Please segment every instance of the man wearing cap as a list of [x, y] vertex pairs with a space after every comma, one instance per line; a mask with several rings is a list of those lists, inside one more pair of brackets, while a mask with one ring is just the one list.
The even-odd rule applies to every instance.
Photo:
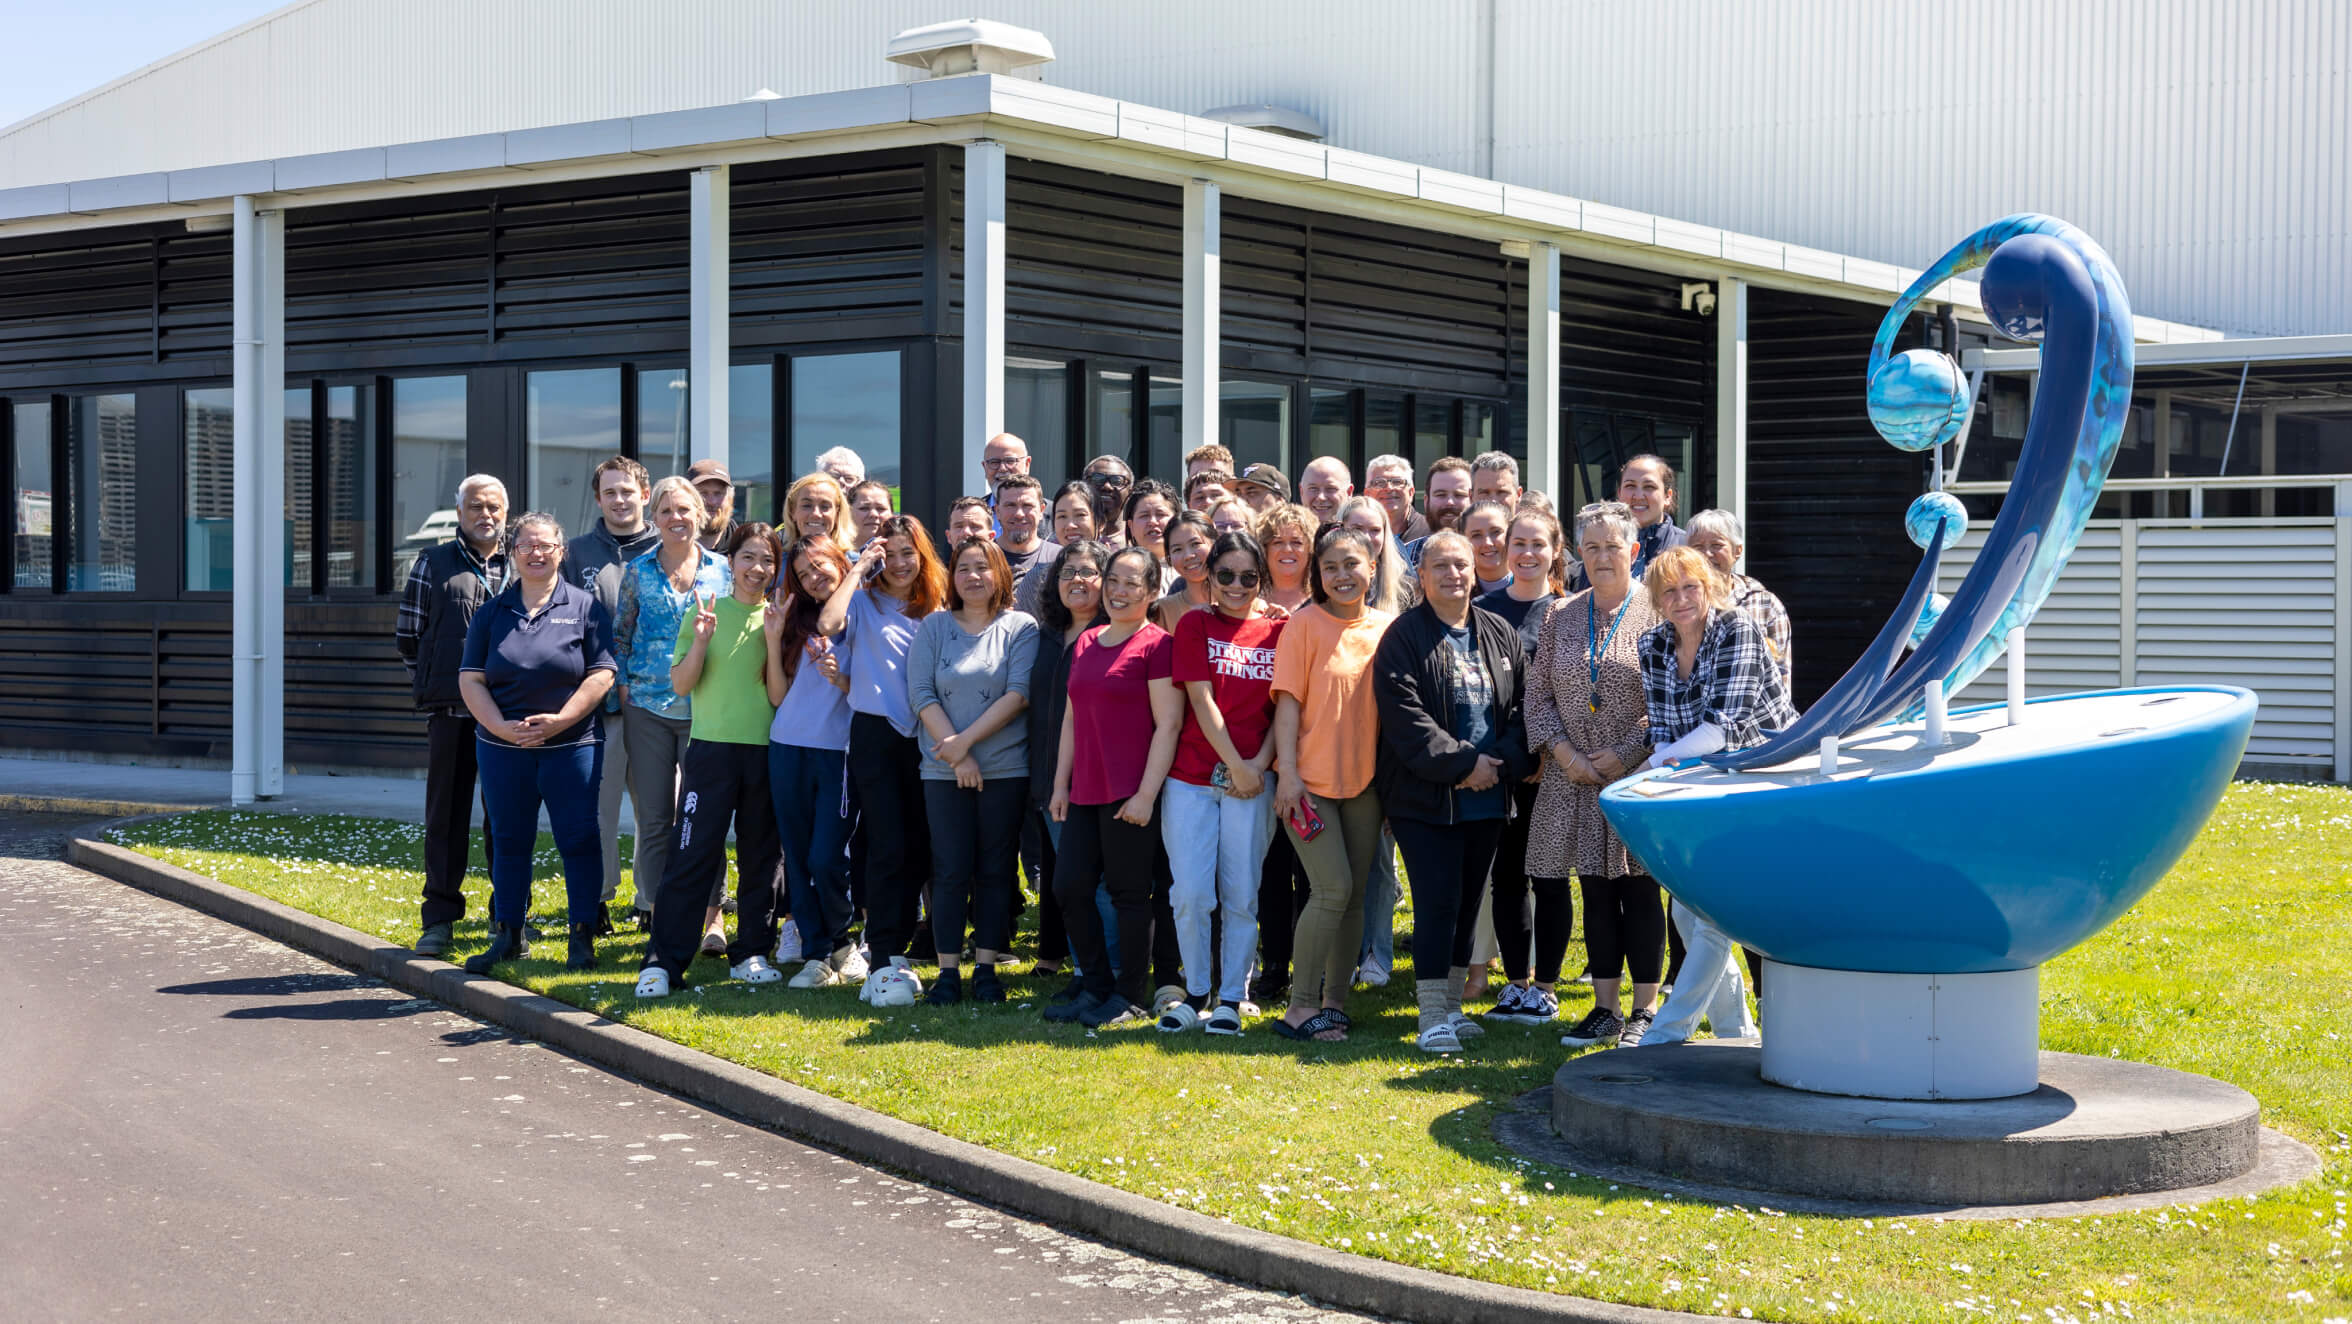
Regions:
[[1288, 503], [1290, 499], [1289, 483], [1279, 469], [1268, 463], [1256, 463], [1245, 468], [1233, 484], [1234, 493], [1249, 507], [1253, 514], [1262, 514], [1275, 506]]
[[1319, 456], [1303, 467], [1299, 485], [1300, 501], [1325, 525], [1337, 523], [1339, 508], [1355, 491], [1351, 476], [1345, 462], [1333, 456]]
[[723, 463], [714, 459], [704, 459], [691, 464], [686, 474], [703, 498], [706, 511], [703, 532], [698, 541], [706, 549], [717, 550], [733, 521], [733, 491], [731, 477]]

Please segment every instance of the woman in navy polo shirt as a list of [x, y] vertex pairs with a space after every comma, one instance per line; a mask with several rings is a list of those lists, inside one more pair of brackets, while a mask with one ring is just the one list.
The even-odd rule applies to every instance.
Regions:
[[563, 863], [570, 921], [568, 964], [575, 969], [592, 968], [595, 920], [600, 911], [602, 860], [596, 794], [602, 770], [600, 705], [615, 680], [611, 617], [592, 592], [562, 580], [565, 532], [553, 516], [533, 511], [514, 525], [510, 557], [516, 577], [472, 617], [459, 672], [459, 691], [478, 725], [477, 754], [490, 837], [492, 891], [490, 948], [464, 963], [475, 974], [526, 954], [525, 923], [532, 887], [532, 858], [540, 809], [545, 806]]

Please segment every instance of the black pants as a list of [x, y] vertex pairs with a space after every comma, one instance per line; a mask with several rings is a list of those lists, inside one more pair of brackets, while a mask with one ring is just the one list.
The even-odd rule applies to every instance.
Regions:
[[[471, 846], [473, 806], [477, 789], [476, 723], [471, 717], [438, 712], [427, 714], [428, 768], [426, 790], [423, 897], [420, 920], [423, 928], [462, 920], [467, 906], [462, 891]], [[489, 827], [485, 810], [485, 836]]]
[[[1511, 787], [1517, 813], [1505, 826], [1498, 846], [1492, 878], [1492, 922], [1506, 973], [1514, 982], [1532, 977], [1536, 983], [1554, 984], [1573, 930], [1573, 898], [1565, 879], [1530, 878], [1525, 871], [1526, 848], [1539, 787], [1523, 782]], [[1534, 900], [1532, 934], [1528, 920], [1527, 893], [1532, 889]], [[1528, 961], [1531, 938], [1533, 947], [1532, 972]]]
[[858, 712], [852, 716], [848, 768], [857, 793], [866, 841], [866, 939], [877, 969], [894, 956], [909, 955], [922, 899], [932, 873], [931, 844], [916, 741], [898, 733], [886, 718]]
[[[1137, 826], [1115, 818], [1122, 802], [1070, 807], [1063, 829], [1056, 894], [1064, 914], [1065, 930], [1089, 993], [1101, 997], [1118, 991], [1137, 1006], [1149, 1003], [1156, 923], [1154, 895], [1156, 889], [1153, 842], [1160, 836], [1156, 826]], [[1120, 955], [1118, 980], [1113, 979], [1110, 955], [1094, 897], [1097, 878], [1109, 891], [1117, 921]]]
[[1657, 881], [1648, 875], [1630, 874], [1617, 877], [1580, 876], [1579, 881], [1585, 908], [1585, 931], [1589, 966], [1594, 979], [1614, 978], [1625, 968], [1635, 984], [1659, 983], [1661, 949], [1665, 942], [1668, 923]]
[[1290, 983], [1293, 947], [1297, 923], [1310, 895], [1307, 880], [1286, 833], [1277, 826], [1263, 866], [1258, 901], [1258, 919], [1260, 934], [1260, 981], [1269, 991]]
[[943, 963], [960, 957], [968, 914], [974, 949], [1003, 953], [1010, 947], [1015, 908], [1017, 850], [1028, 794], [1026, 777], [986, 780], [979, 790], [965, 790], [952, 781], [924, 780], [923, 786], [935, 867], [928, 898], [932, 940]]
[[1033, 799], [1024, 819], [1022, 842], [1023, 865], [1038, 901], [1037, 957], [1039, 961], [1059, 963], [1068, 959], [1069, 948], [1061, 907], [1053, 892], [1058, 863], [1058, 851], [1054, 843], [1054, 834], [1047, 826], [1047, 810]]
[[737, 840], [737, 932], [726, 953], [730, 964], [772, 952], [777, 940], [778, 880], [782, 849], [773, 807], [767, 744], [738, 744], [695, 739], [682, 756], [677, 840], [656, 896], [646, 966], [662, 966], [677, 983], [697, 955], [711, 898], [710, 881], [715, 873], [723, 875], [727, 834], [731, 823]]
[[1415, 913], [1412, 952], [1416, 980], [1445, 979], [1453, 967], [1468, 967], [1474, 945], [1476, 920], [1504, 825], [1502, 819], [1485, 819], [1449, 825], [1392, 816], [1388, 823], [1402, 857]]

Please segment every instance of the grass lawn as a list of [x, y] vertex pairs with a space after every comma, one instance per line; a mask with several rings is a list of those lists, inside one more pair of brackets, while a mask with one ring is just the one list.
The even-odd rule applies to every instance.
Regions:
[[[535, 990], [825, 1093], [967, 1140], [1234, 1222], [1383, 1259], [1532, 1288], [1738, 1317], [1803, 1320], [1970, 1318], [2039, 1321], [2101, 1318], [2325, 1321], [2352, 1318], [2352, 1267], [2344, 1258], [2352, 1143], [2352, 792], [2333, 787], [2239, 784], [2178, 868], [2122, 922], [2046, 967], [2042, 1027], [2045, 1048], [2134, 1058], [2230, 1080], [2261, 1100], [2265, 1122], [2319, 1148], [2327, 1163], [2320, 1180], [2264, 1197], [2096, 1219], [1992, 1222], [1842, 1219], [1674, 1201], [1519, 1159], [1490, 1139], [1492, 1108], [1546, 1081], [1565, 1053], [1552, 1030], [1497, 1026], [1459, 1058], [1431, 1059], [1414, 1050], [1409, 967], [1387, 989], [1356, 994], [1352, 1042], [1302, 1051], [1256, 1024], [1239, 1040], [1043, 1024], [1034, 1005], [1060, 982], [1015, 977], [1007, 1007], [872, 1011], [850, 990], [745, 989], [706, 958], [691, 993], [641, 1007], [631, 996], [638, 944], [608, 939], [598, 972], [564, 972], [557, 933], [509, 977]], [[116, 838], [158, 857], [405, 945], [416, 937], [420, 828], [370, 820], [205, 812], [135, 826]], [[560, 867], [543, 841], [537, 914], [561, 911]], [[458, 957], [480, 946], [486, 886], [478, 880]], [[1589, 990], [1563, 983], [1562, 1029], [1589, 1006]]]

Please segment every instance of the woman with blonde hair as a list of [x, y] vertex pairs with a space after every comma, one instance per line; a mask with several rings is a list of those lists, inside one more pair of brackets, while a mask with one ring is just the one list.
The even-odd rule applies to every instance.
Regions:
[[820, 536], [830, 538], [836, 546], [845, 549], [855, 546], [856, 521], [845, 492], [837, 479], [829, 473], [814, 472], [795, 479], [787, 489], [782, 507], [785, 527], [780, 532], [795, 541]]
[[1311, 510], [1296, 503], [1280, 503], [1257, 515], [1251, 530], [1266, 555], [1268, 579], [1264, 592], [1265, 601], [1287, 613], [1296, 613], [1310, 602], [1311, 563], [1319, 522]]
[[1360, 495], [1346, 499], [1338, 509], [1338, 523], [1361, 531], [1372, 537], [1378, 550], [1373, 584], [1365, 605], [1393, 616], [1415, 605], [1419, 597], [1419, 584], [1404, 561], [1385, 509], [1376, 498]]

